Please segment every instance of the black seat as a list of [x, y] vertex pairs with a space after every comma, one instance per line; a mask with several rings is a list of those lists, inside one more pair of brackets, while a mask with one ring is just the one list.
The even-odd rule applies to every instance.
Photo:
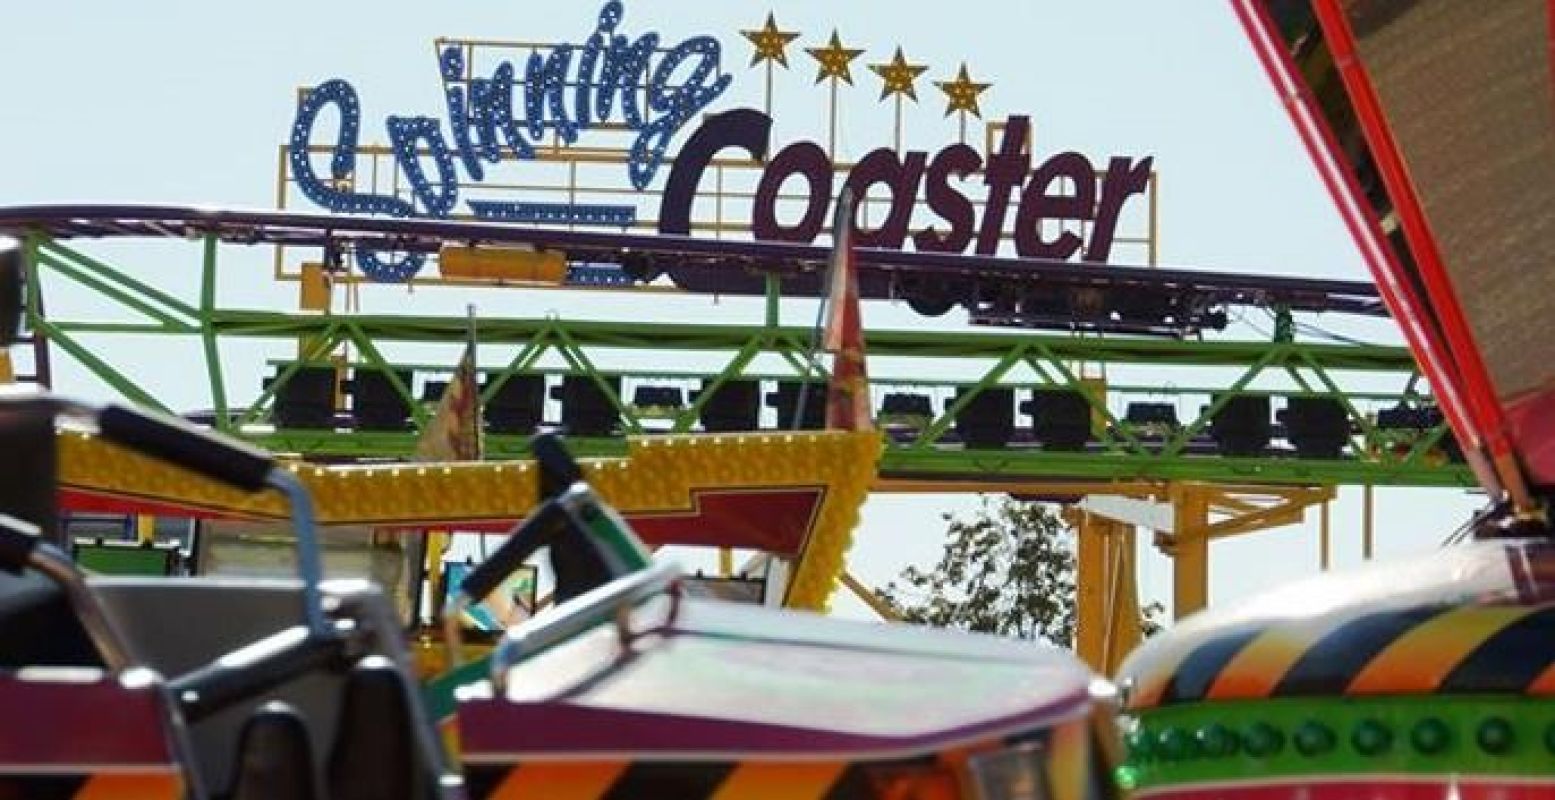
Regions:
[[[295, 624], [302, 615], [301, 585], [293, 581], [229, 577], [161, 578], [93, 577], [92, 586], [106, 604], [110, 618], [123, 633], [138, 661], [165, 675], [182, 675], [200, 668], [233, 651]], [[324, 770], [342, 714], [348, 672], [313, 671], [265, 693], [263, 700], [282, 700], [294, 706], [307, 724], [314, 749], [314, 763]], [[341, 616], [361, 621], [364, 629], [377, 632], [364, 644], [366, 655], [386, 655], [395, 663], [406, 657], [395, 610], [381, 591], [363, 581], [335, 581], [323, 587], [329, 606], [338, 604]], [[190, 742], [206, 786], [233, 786], [236, 767], [233, 760], [244, 725], [261, 700], [245, 700], [194, 724]], [[416, 734], [431, 739], [432, 733], [425, 721], [417, 717]], [[166, 624], [169, 619], [179, 620], [179, 625]]]
[[408, 688], [400, 671], [390, 660], [381, 656], [371, 656], [357, 663], [346, 680], [339, 721], [328, 767], [328, 783], [331, 800], [411, 800], [427, 796], [424, 790], [431, 774], [420, 761], [416, 740], [415, 725], [409, 706]]
[[19, 573], [0, 571], [0, 668], [13, 669], [30, 666], [102, 666], [101, 658], [82, 627], [60, 588], [51, 580], [31, 570], [24, 570]]
[[230, 800], [320, 800], [321, 796], [312, 756], [312, 749], [306, 723], [293, 707], [281, 702], [271, 702], [255, 710], [247, 719], [239, 738], [234, 782], [229, 796]]

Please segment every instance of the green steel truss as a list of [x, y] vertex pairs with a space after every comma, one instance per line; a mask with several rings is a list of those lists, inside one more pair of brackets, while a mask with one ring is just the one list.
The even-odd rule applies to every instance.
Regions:
[[[1399, 404], [1418, 404], [1416, 366], [1405, 348], [1359, 344], [1106, 338], [1000, 331], [872, 330], [866, 334], [876, 394], [907, 387], [950, 395], [943, 410], [890, 437], [880, 470], [885, 476], [936, 481], [1116, 481], [1169, 480], [1316, 485], [1474, 486], [1469, 470], [1441, 455], [1450, 435], [1443, 425], [1424, 430], [1379, 428], [1374, 411]], [[265, 424], [276, 393], [303, 363], [321, 361], [348, 345], [359, 366], [450, 374], [453, 364], [410, 364], [391, 356], [402, 343], [461, 343], [469, 333], [465, 318], [292, 313], [219, 308], [215, 298], [220, 247], [212, 237], [198, 242], [202, 271], [198, 300], [180, 299], [75, 247], [37, 235], [28, 238], [28, 324], [38, 334], [135, 404], [171, 411], [133, 378], [134, 367], [112, 364], [85, 341], [93, 336], [152, 333], [201, 339], [215, 426], [275, 451], [329, 459], [403, 457], [411, 451], [416, 432], [274, 430]], [[778, 325], [774, 295], [764, 324], [745, 326], [543, 319], [479, 319], [479, 343], [484, 357], [500, 352], [506, 366], [488, 369], [487, 397], [513, 374], [556, 373], [591, 376], [621, 413], [621, 428], [628, 434], [695, 431], [701, 400], [671, 412], [639, 410], [615, 394], [605, 377], [717, 385], [736, 378], [824, 380], [825, 366], [811, 355], [812, 330]], [[1231, 457], [1216, 454], [1205, 440], [1211, 417], [1235, 394], [1336, 397], [1351, 419], [1352, 435], [1343, 459], [1305, 459], [1276, 448], [1261, 456]], [[954, 437], [956, 413], [990, 387], [1078, 389], [1085, 394], [1096, 420], [1097, 440], [1087, 452], [1047, 452], [1026, 442], [993, 449], [966, 449]], [[279, 373], [262, 391], [260, 376], [243, 376], [238, 389], [222, 370], [221, 345], [241, 338], [309, 343], [303, 357], [274, 361]], [[41, 297], [56, 279], [66, 279], [140, 316], [136, 322], [107, 322], [45, 314]], [[1134, 399], [1192, 406], [1178, 426], [1156, 427], [1127, 423], [1121, 411]], [[488, 458], [520, 457], [524, 452], [525, 436], [487, 435]], [[426, 425], [430, 410], [389, 370], [392, 386], [413, 409], [415, 428]], [[575, 446], [589, 455], [624, 452], [621, 438], [574, 441]], [[606, 369], [604, 358], [636, 353], [635, 363], [705, 366]], [[1108, 382], [1100, 393], [1081, 371], [1144, 375], [1140, 380]], [[251, 402], [233, 402], [234, 394], [252, 395]]]

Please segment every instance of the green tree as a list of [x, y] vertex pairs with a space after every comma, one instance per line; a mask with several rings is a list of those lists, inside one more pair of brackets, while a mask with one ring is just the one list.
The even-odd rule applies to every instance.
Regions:
[[[1073, 644], [1076, 623], [1075, 598], [1076, 548], [1075, 535], [1048, 505], [1003, 497], [991, 503], [986, 497], [980, 510], [966, 519], [942, 515], [948, 524], [946, 540], [940, 560], [928, 570], [909, 565], [900, 576], [901, 585], [894, 581], [878, 594], [908, 621], [1029, 639], [1041, 638], [1067, 648]], [[1147, 636], [1160, 629], [1160, 604], [1152, 604], [1143, 611], [1142, 628]]]

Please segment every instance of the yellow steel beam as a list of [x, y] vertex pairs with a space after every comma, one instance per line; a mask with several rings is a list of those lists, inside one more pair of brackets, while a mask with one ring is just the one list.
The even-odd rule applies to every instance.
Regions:
[[1287, 492], [1283, 498], [1274, 505], [1259, 508], [1210, 525], [1206, 529], [1205, 534], [1213, 539], [1246, 533], [1273, 527], [1299, 523], [1304, 517], [1306, 509], [1319, 504], [1327, 504], [1335, 495], [1333, 487], [1322, 487], [1310, 489], [1293, 487], [1294, 491]]
[[1296, 524], [1304, 519], [1304, 507], [1280, 506], [1238, 516], [1208, 525], [1204, 530], [1204, 535], [1213, 540], [1235, 536], [1281, 526]]
[[934, 493], [958, 494], [963, 493], [1003, 493], [1027, 495], [1046, 495], [1066, 497], [1080, 497], [1096, 494], [1119, 495], [1133, 497], [1162, 497], [1168, 493], [1168, 483], [1156, 481], [1134, 481], [1120, 482], [1098, 481], [1069, 481], [1027, 478], [1016, 478], [1000, 480], [944, 480], [877, 477], [870, 486], [872, 492], [893, 494]]
[[1134, 557], [1135, 533], [1133, 526], [1082, 511], [1069, 515], [1078, 533], [1076, 623], [1076, 650], [1081, 659], [1101, 674], [1113, 674], [1126, 654], [1137, 645], [1141, 637]]
[[1208, 498], [1199, 485], [1183, 485], [1174, 494], [1174, 528], [1172, 548], [1174, 584], [1174, 618], [1180, 619], [1205, 607], [1208, 601], [1208, 538], [1206, 531], [1208, 520]]
[[1136, 531], [1134, 527], [1115, 523], [1113, 533], [1109, 536], [1108, 575], [1106, 605], [1108, 626], [1104, 652], [1103, 673], [1110, 676], [1116, 674], [1124, 658], [1136, 648], [1142, 639], [1140, 606], [1138, 600], [1136, 566]]
[[1076, 586], [1076, 616], [1075, 649], [1078, 656], [1096, 672], [1105, 670], [1107, 629], [1105, 596], [1108, 585], [1107, 541], [1106, 530], [1111, 521], [1091, 513], [1078, 510], [1072, 517], [1077, 533]]
[[[1208, 605], [1209, 543], [1215, 539], [1300, 522], [1307, 508], [1320, 504], [1325, 508], [1336, 492], [1333, 487], [1237, 485], [1172, 482], [1163, 493], [1157, 484], [1138, 496], [1166, 499], [1173, 507], [1172, 530], [1156, 532], [1155, 545], [1174, 562], [1174, 615], [1180, 618]], [[1104, 635], [1094, 632], [1105, 618], [1108, 625], [1125, 623], [1121, 605], [1132, 605], [1126, 624], [1138, 627], [1137, 597], [1131, 604], [1103, 603], [1098, 593], [1134, 587], [1130, 579], [1126, 584], [1099, 564], [1105, 559], [1131, 559], [1122, 569], [1132, 573], [1132, 551], [1110, 550], [1098, 542], [1104, 538], [1123, 539], [1117, 535], [1100, 533], [1104, 524], [1099, 518], [1076, 509], [1065, 514], [1080, 533], [1077, 580], [1080, 631], [1077, 646], [1086, 660], [1098, 669], [1108, 661], [1105, 645], [1116, 644], [1122, 633]], [[1115, 485], [1109, 484], [1095, 493], [1120, 494]], [[1230, 517], [1211, 523], [1211, 514]]]
[[903, 619], [896, 609], [882, 599], [875, 591], [858, 580], [847, 571], [843, 571], [840, 575], [841, 584], [849, 589], [857, 598], [863, 602], [883, 620], [891, 622], [899, 622]]
[[1254, 500], [1244, 496], [1238, 496], [1223, 490], [1216, 492], [1211, 502], [1212, 511], [1229, 515], [1253, 513], [1263, 510], [1266, 506]]
[[1230, 515], [1256, 512], [1280, 503], [1299, 503], [1308, 505], [1331, 497], [1334, 490], [1328, 486], [1257, 486], [1216, 484], [1208, 485], [1193, 484], [1201, 487], [1200, 491], [1206, 492], [1212, 512]]

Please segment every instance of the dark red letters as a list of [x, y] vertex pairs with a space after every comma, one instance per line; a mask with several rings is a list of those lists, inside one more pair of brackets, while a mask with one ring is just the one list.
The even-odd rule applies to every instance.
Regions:
[[892, 249], [901, 249], [905, 240], [928, 156], [922, 151], [909, 151], [904, 162], [896, 152], [888, 148], [881, 148], [870, 152], [850, 170], [845, 186], [859, 201], [854, 212], [856, 217], [864, 207], [868, 188], [875, 184], [885, 184], [892, 192], [892, 201], [885, 221], [872, 231], [859, 225], [855, 240], [858, 246]]
[[950, 225], [950, 229], [942, 235], [932, 226], [924, 228], [914, 236], [914, 245], [920, 251], [958, 253], [964, 251], [972, 236], [975, 222], [975, 210], [971, 200], [950, 184], [950, 177], [962, 178], [982, 167], [982, 156], [970, 146], [958, 142], [940, 151], [929, 165], [925, 192], [928, 205], [933, 212]]
[[1009, 117], [1003, 133], [998, 151], [989, 156], [984, 179], [988, 189], [981, 229], [977, 239], [976, 252], [980, 255], [994, 255], [997, 251], [1011, 192], [1022, 184], [1030, 168], [1030, 153], [1025, 150], [1030, 127], [1028, 118], [1021, 116]]
[[697, 187], [707, 165], [718, 152], [728, 147], [741, 147], [754, 159], [761, 160], [766, 157], [770, 141], [771, 117], [752, 109], [742, 108], [710, 116], [686, 142], [677, 156], [661, 197], [659, 221], [659, 233], [689, 235], [691, 231], [691, 210]]
[[1109, 256], [1122, 206], [1129, 196], [1143, 192], [1148, 186], [1153, 164], [1153, 157], [1146, 157], [1130, 170], [1131, 159], [1124, 157], [1112, 157], [1103, 184], [1103, 192], [1090, 243], [1082, 259], [1089, 262], [1105, 262]]
[[[753, 235], [760, 240], [808, 243], [814, 240], [826, 219], [832, 195], [832, 162], [818, 145], [808, 142], [796, 142], [784, 148], [765, 168], [754, 199], [752, 214]], [[799, 174], [806, 179], [809, 189], [809, 200], [804, 215], [798, 224], [792, 227], [785, 227], [778, 222], [776, 214], [776, 201], [778, 193], [786, 179], [792, 174]]]
[[[1018, 254], [1022, 257], [1066, 260], [1082, 246], [1081, 236], [1071, 231], [1064, 231], [1050, 243], [1043, 240], [1040, 226], [1043, 219], [1090, 220], [1094, 214], [1096, 181], [1094, 168], [1083, 155], [1072, 151], [1053, 156], [1034, 171], [1023, 192], [1014, 227], [1014, 238]], [[1047, 189], [1060, 179], [1067, 179], [1075, 188], [1074, 194], [1051, 194]]]
[[[1105, 262], [1110, 255], [1121, 211], [1129, 198], [1148, 189], [1154, 158], [1113, 157], [1100, 178], [1091, 162], [1078, 152], [1058, 153], [1031, 170], [1029, 117], [1009, 117], [995, 152], [985, 158], [965, 143], [949, 144], [931, 158], [922, 150], [899, 154], [885, 147], [869, 152], [851, 169], [843, 185], [861, 199], [878, 183], [891, 190], [890, 210], [874, 230], [860, 228], [856, 241], [863, 247], [901, 249], [911, 230], [919, 206], [920, 184], [927, 209], [948, 227], [930, 224], [911, 234], [914, 248], [928, 252], [963, 252], [971, 244], [979, 255], [997, 254], [1014, 193], [1019, 191], [1013, 229], [1015, 248], [1020, 257], [1064, 260], [1079, 255], [1086, 262]], [[834, 195], [834, 165], [824, 149], [811, 142], [795, 142], [783, 148], [764, 168], [752, 204], [752, 231], [757, 240], [811, 243], [822, 233]], [[769, 148], [771, 118], [754, 109], [738, 109], [709, 117], [677, 156], [660, 204], [660, 232], [689, 235], [691, 206], [702, 175], [714, 154], [727, 147], [741, 148], [760, 160]], [[787, 180], [796, 175], [803, 178], [805, 203], [802, 217], [790, 226], [778, 221], [778, 195]], [[1043, 238], [1043, 220], [1093, 221], [1089, 243], [1075, 230], [1063, 230], [1049, 242]], [[976, 205], [957, 185], [982, 168], [987, 191], [980, 222]]]

